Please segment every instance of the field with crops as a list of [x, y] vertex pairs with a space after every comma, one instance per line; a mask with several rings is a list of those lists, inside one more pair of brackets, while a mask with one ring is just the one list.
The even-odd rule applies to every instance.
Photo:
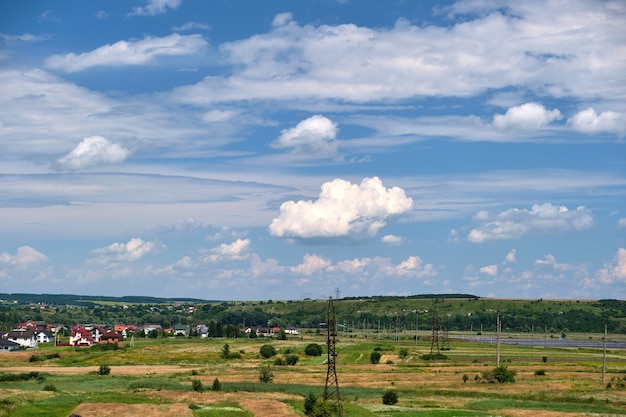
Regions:
[[[83, 417], [100, 416], [305, 416], [304, 398], [312, 394], [322, 401], [327, 372], [326, 338], [323, 332], [305, 331], [286, 340], [254, 339], [193, 339], [183, 338], [135, 339], [118, 349], [59, 347], [42, 344], [35, 350], [4, 353], [0, 355], [0, 416], [68, 416], [73, 413]], [[565, 348], [500, 345], [500, 368], [508, 371], [514, 380], [506, 382], [493, 381], [493, 372], [496, 367], [496, 344], [457, 340], [451, 336], [449, 350], [441, 350], [439, 359], [426, 359], [432, 348], [430, 334], [425, 333], [417, 340], [407, 335], [339, 334], [337, 341], [337, 375], [343, 415], [398, 417], [423, 416], [541, 416], [626, 415], [626, 350], [594, 348]], [[311, 343], [324, 347], [321, 356], [308, 356], [304, 350]], [[260, 355], [261, 347], [270, 344], [277, 353], [267, 358]], [[382, 397], [391, 390], [398, 401], [392, 404], [383, 404]], [[273, 376], [269, 381], [260, 382], [263, 367]], [[601, 338], [601, 335], [577, 335], [582, 339]], [[295, 364], [286, 365], [288, 356], [296, 360]]]

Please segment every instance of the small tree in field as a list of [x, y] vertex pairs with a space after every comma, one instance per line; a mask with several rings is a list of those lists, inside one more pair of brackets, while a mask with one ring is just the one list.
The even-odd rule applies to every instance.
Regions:
[[111, 371], [111, 369], [108, 365], [104, 364], [103, 364], [101, 365], [100, 366], [98, 372], [99, 375], [109, 375]]
[[212, 386], [212, 390], [215, 391], [220, 391], [221, 389], [221, 384], [218, 378], [216, 377], [213, 382]]
[[311, 392], [308, 393], [304, 400], [304, 409], [305, 415], [309, 416], [312, 415], [315, 405], [317, 401], [317, 397]]
[[308, 356], [321, 356], [323, 351], [322, 346], [318, 344], [314, 343], [310, 344], [308, 344], [305, 348], [305, 354]]
[[264, 358], [269, 358], [275, 355], [276, 355], [276, 349], [271, 345], [267, 344], [260, 347], [260, 355]]
[[274, 378], [274, 374], [269, 364], [261, 367], [259, 377], [259, 381], [265, 383], [270, 383], [272, 382]]
[[393, 405], [397, 403], [398, 401], [398, 395], [396, 391], [394, 390], [386, 390], [382, 396], [382, 400], [383, 404], [388, 405]]
[[380, 361], [382, 355], [381, 354], [379, 351], [373, 351], [370, 355], [370, 363], [374, 364], [378, 364]]

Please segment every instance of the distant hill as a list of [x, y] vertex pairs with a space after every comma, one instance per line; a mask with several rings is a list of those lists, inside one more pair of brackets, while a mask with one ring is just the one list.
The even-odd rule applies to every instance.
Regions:
[[0, 300], [22, 303], [51, 304], [56, 305], [90, 305], [96, 302], [123, 303], [134, 304], [168, 304], [180, 302], [185, 303], [202, 303], [215, 302], [215, 300], [209, 300], [193, 298], [165, 298], [142, 296], [124, 296], [120, 297], [64, 294], [40, 294], [18, 293], [8, 294], [10, 293], [0, 293]]

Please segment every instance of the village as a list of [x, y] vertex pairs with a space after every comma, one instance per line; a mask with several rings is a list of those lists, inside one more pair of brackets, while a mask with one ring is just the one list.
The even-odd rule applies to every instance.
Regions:
[[19, 324], [16, 328], [6, 332], [0, 332], [0, 352], [9, 352], [24, 349], [36, 349], [40, 343], [47, 343], [59, 346], [88, 347], [100, 344], [115, 344], [122, 347], [126, 338], [131, 340], [135, 337], [153, 338], [160, 337], [183, 337], [214, 338], [228, 337], [232, 338], [243, 337], [253, 338], [260, 337], [276, 337], [281, 338], [285, 335], [299, 335], [298, 329], [292, 326], [284, 328], [278, 327], [246, 326], [242, 328], [234, 325], [228, 325], [225, 332], [220, 323], [212, 321], [208, 324], [185, 325], [181, 324], [165, 328], [159, 324], [144, 324], [140, 326], [129, 324], [103, 325], [91, 324], [79, 324], [69, 327], [63, 324], [49, 324], [33, 321], [27, 321]]

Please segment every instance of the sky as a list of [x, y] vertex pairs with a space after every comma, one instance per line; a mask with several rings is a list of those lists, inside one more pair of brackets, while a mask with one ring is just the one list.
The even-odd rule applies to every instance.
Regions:
[[458, 293], [497, 298], [626, 299], [626, 3], [620, 0], [462, 1], [286, 0], [130, 0], [126, 1], [30, 0], [0, 3], [0, 292], [57, 293], [118, 296], [190, 297], [215, 300], [290, 300], [310, 298]]

